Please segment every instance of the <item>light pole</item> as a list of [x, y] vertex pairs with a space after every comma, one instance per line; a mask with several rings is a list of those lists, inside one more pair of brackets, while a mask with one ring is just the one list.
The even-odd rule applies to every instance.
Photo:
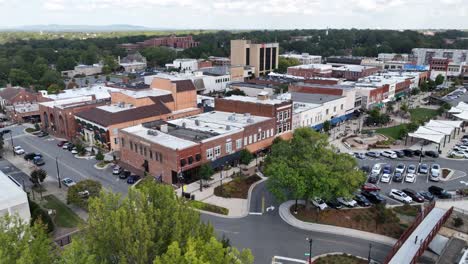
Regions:
[[423, 148], [425, 142], [423, 139], [423, 142], [421, 144], [420, 154], [419, 161], [419, 167], [420, 167], [422, 162]]
[[184, 181], [183, 175], [181, 170], [179, 173], [178, 180], [179, 178], [179, 180], [182, 184], [182, 197], [184, 197], [184, 183], [183, 179]]
[[371, 255], [372, 245], [370, 242], [369, 246], [368, 261], [369, 264], [371, 263]]
[[61, 187], [61, 182], [59, 168], [58, 161], [58, 157], [56, 157], [56, 165], [57, 175], [58, 185], [60, 189]]
[[311, 260], [312, 258], [312, 245], [313, 241], [312, 238], [308, 237], [307, 236], [306, 241], [310, 242], [309, 243], [309, 264], [313, 263], [312, 262]]
[[12, 149], [14, 156], [16, 156], [16, 154], [14, 150], [16, 149], [14, 149], [15, 147], [13, 141], [12, 133], [10, 130], [9, 134], [10, 132], [10, 137], [11, 141]]

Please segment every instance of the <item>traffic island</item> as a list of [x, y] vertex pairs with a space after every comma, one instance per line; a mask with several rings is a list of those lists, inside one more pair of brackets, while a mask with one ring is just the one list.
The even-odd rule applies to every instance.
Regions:
[[340, 264], [344, 263], [349, 264], [369, 264], [368, 259], [347, 254], [338, 252], [336, 253], [330, 253], [322, 255], [317, 256], [311, 259], [312, 264]]
[[255, 183], [261, 180], [262, 178], [256, 174], [248, 177], [242, 176], [236, 177], [231, 181], [226, 184], [215, 187], [214, 191], [214, 195], [225, 198], [234, 198], [247, 199], [250, 187]]

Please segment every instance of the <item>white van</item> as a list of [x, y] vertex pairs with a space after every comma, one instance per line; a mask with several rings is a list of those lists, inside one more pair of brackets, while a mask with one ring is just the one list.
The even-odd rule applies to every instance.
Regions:
[[388, 157], [386, 158], [396, 159], [398, 157], [396, 153], [394, 151], [388, 150], [383, 151], [381, 152], [381, 156]]

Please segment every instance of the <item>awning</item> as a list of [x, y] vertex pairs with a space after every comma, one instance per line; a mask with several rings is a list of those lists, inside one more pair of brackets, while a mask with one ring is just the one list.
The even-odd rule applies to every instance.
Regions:
[[410, 137], [423, 139], [439, 144], [446, 135], [442, 133], [423, 127], [419, 127], [414, 133], [410, 133], [408, 134]]
[[314, 126], [311, 127], [317, 131], [320, 131], [323, 127], [323, 123], [319, 124], [318, 124]]
[[395, 98], [397, 99], [401, 97], [404, 97], [406, 94], [406, 92], [401, 92], [397, 94], [395, 94]]
[[335, 125], [342, 121], [343, 120], [339, 117], [334, 117], [336, 118], [332, 118], [330, 121], [331, 124], [334, 125]]
[[462, 119], [466, 121], [468, 121], [468, 111], [463, 111], [463, 112], [456, 114], [452, 115], [458, 118]]
[[383, 103], [387, 103], [391, 101], [390, 99], [385, 99], [381, 102]]

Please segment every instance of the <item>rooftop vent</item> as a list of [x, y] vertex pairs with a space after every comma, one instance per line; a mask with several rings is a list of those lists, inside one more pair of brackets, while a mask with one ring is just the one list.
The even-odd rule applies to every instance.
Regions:
[[182, 127], [185, 128], [186, 128], [186, 122], [182, 122]]
[[247, 120], [247, 123], [254, 123], [254, 119], [249, 117]]
[[231, 126], [230, 125], [226, 125], [226, 129], [227, 131], [231, 130]]
[[[166, 124], [164, 124], [160, 126], [160, 131], [164, 133], [168, 133], [168, 125]], [[182, 124], [185, 125], [185, 123]]]
[[228, 120], [231, 121], [235, 121], [236, 119], [236, 118], [235, 114], [231, 114], [233, 115], [228, 116]]
[[195, 119], [195, 124], [196, 126], [200, 126], [200, 121], [197, 119]]
[[152, 129], [148, 129], [147, 131], [147, 135], [156, 136], [158, 135], [157, 131]]

